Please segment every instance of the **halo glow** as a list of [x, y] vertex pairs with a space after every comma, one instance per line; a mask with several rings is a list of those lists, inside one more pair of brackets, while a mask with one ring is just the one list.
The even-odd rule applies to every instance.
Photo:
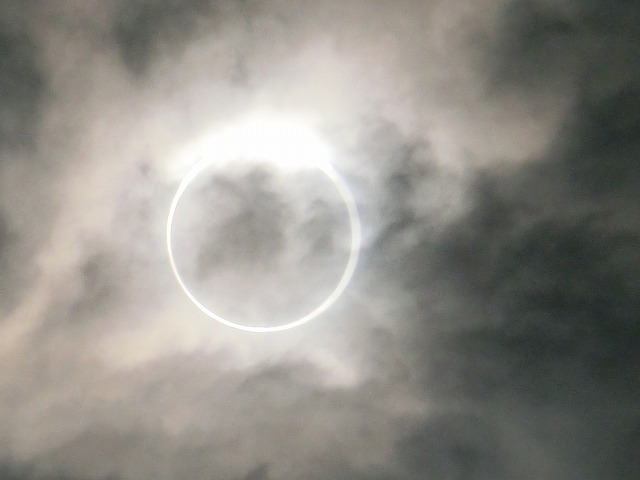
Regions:
[[[174, 196], [170, 208], [166, 228], [167, 249], [171, 268], [180, 286], [189, 299], [205, 314], [223, 324], [233, 328], [253, 332], [273, 332], [286, 330], [304, 324], [327, 310], [342, 294], [353, 276], [357, 262], [361, 245], [361, 231], [360, 220], [355, 201], [345, 181], [330, 163], [331, 153], [325, 142], [312, 130], [299, 123], [279, 118], [255, 116], [221, 131], [199, 144], [197, 149], [190, 153], [200, 159], [184, 176]], [[297, 319], [284, 324], [273, 326], [263, 326], [247, 325], [226, 318], [214, 312], [199, 300], [188, 288], [177, 267], [172, 246], [172, 234], [175, 212], [182, 196], [192, 182], [210, 165], [237, 161], [244, 158], [257, 158], [286, 170], [290, 169], [313, 168], [320, 170], [332, 182], [345, 205], [348, 216], [350, 232], [349, 255], [341, 276], [331, 293], [318, 305], [309, 312]]]

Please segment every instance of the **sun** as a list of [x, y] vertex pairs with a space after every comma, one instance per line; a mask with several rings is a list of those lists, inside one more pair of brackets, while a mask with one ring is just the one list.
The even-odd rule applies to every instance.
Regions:
[[[317, 317], [328, 309], [342, 294], [351, 280], [356, 267], [361, 245], [361, 230], [360, 219], [355, 200], [346, 182], [332, 164], [332, 151], [329, 145], [316, 131], [300, 121], [273, 115], [253, 115], [210, 133], [188, 149], [188, 154], [195, 162], [184, 176], [178, 186], [170, 207], [166, 227], [166, 241], [169, 261], [174, 275], [180, 287], [195, 306], [210, 317], [227, 326], [251, 332], [277, 332], [300, 326]], [[348, 219], [349, 236], [348, 254], [341, 274], [327, 296], [303, 314], [276, 325], [257, 325], [249, 323], [240, 318], [231, 318], [222, 314], [190, 288], [176, 259], [174, 248], [174, 225], [179, 211], [178, 207], [187, 191], [212, 168], [220, 170], [230, 169], [248, 159], [257, 160], [272, 169], [286, 173], [311, 170], [327, 179], [342, 203]]]

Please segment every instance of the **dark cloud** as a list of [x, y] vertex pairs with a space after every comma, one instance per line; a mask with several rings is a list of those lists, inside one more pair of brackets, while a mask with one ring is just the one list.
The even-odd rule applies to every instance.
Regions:
[[[99, 324], [108, 329], [113, 321], [112, 317], [115, 311], [130, 303], [144, 302], [146, 296], [139, 279], [140, 271], [144, 266], [140, 259], [134, 257], [130, 252], [97, 243], [85, 246], [85, 254], [78, 268], [78, 288], [73, 295], [65, 295], [56, 306], [47, 325], [60, 334], [73, 331], [91, 333]], [[147, 280], [147, 288], [153, 284]]]
[[[43, 63], [42, 52], [36, 36], [28, 20], [29, 5], [13, 2], [0, 6], [0, 175], [2, 179], [0, 209], [0, 311], [4, 316], [8, 314], [34, 279], [36, 268], [33, 256], [37, 248], [45, 238], [47, 227], [51, 217], [37, 203], [49, 193], [49, 186], [41, 178], [43, 163], [37, 154], [37, 141], [45, 103], [48, 98], [50, 85]], [[35, 191], [29, 191], [32, 184]], [[35, 225], [28, 225], [31, 219]], [[18, 179], [13, 178], [18, 171]]]
[[33, 136], [37, 129], [41, 104], [44, 98], [47, 87], [46, 79], [40, 63], [39, 51], [31, 36], [26, 30], [24, 23], [13, 19], [16, 24], [11, 24], [8, 19], [0, 20], [0, 147], [4, 149], [18, 147], [31, 146], [33, 142]]
[[309, 216], [302, 221], [299, 229], [300, 235], [313, 239], [312, 243], [307, 254], [308, 256], [317, 255], [326, 255], [338, 248], [341, 240], [335, 228], [330, 228], [341, 221], [333, 205], [323, 199], [315, 199], [310, 207]]
[[123, 2], [119, 7], [114, 21], [113, 32], [122, 60], [133, 72], [139, 74], [144, 73], [152, 61], [158, 56], [172, 50], [180, 51], [189, 38], [197, 32], [199, 26], [204, 22], [208, 23], [207, 28], [208, 33], [216, 22], [216, 17], [210, 14], [216, 11], [218, 4], [213, 0], [174, 0], [162, 2], [155, 0], [138, 0]]
[[576, 49], [582, 49], [581, 39], [586, 33], [582, 24], [559, 3], [530, 0], [517, 0], [508, 4], [501, 14], [502, 28], [498, 29], [496, 40], [489, 52], [487, 62], [492, 71], [491, 80], [500, 86], [514, 85], [520, 88], [524, 86], [535, 89], [548, 89], [550, 82], [566, 81], [565, 73], [576, 68], [576, 61], [582, 60], [579, 55], [576, 59]]
[[[576, 111], [582, 109], [599, 110], [600, 120], [609, 123], [596, 133], [585, 124], [585, 131], [572, 130], [572, 135], [595, 135], [594, 142], [601, 134], [610, 135], [604, 132], [615, 123], [612, 116], [605, 120], [607, 104], [613, 108], [634, 109], [632, 97], [640, 76], [638, 50], [633, 47], [640, 39], [640, 32], [637, 26], [640, 10], [636, 2], [630, 1], [611, 3], [597, 0], [587, 1], [551, 2], [531, 0], [520, 0], [508, 3], [501, 16], [501, 27], [489, 42], [483, 62], [488, 73], [486, 88], [492, 95], [502, 95], [509, 92], [527, 92], [540, 104], [545, 97], [553, 98], [557, 105], [572, 104], [572, 112], [581, 121], [587, 119], [596, 120], [595, 116]], [[619, 129], [626, 122], [633, 122], [636, 116], [624, 113], [615, 122]], [[584, 148], [589, 147], [589, 142], [578, 142]], [[608, 160], [617, 163], [623, 160], [612, 157]]]
[[566, 174], [587, 194], [601, 201], [605, 197], [617, 196], [630, 203], [636, 203], [634, 193], [640, 184], [640, 140], [637, 133], [640, 128], [640, 120], [638, 116], [638, 106], [640, 102], [640, 74], [637, 81], [608, 90], [603, 93], [587, 91], [583, 93], [566, 129], [560, 134], [558, 152], [567, 169]]
[[[16, 466], [9, 464], [2, 464], [0, 467], [0, 477], [3, 480], [87, 480], [83, 477], [76, 477], [61, 473], [57, 474], [52, 473], [44, 474], [38, 473], [33, 467], [21, 466]], [[103, 480], [118, 480], [118, 477], [112, 476], [100, 478]]]
[[29, 477], [21, 472], [17, 472], [15, 467], [5, 464], [0, 467], [0, 478], [11, 480], [25, 480]]
[[359, 206], [365, 223], [378, 229], [370, 247], [370, 253], [364, 255], [363, 262], [373, 262], [379, 269], [389, 273], [405, 268], [406, 250], [399, 246], [407, 238], [430, 223], [436, 224], [447, 216], [446, 205], [448, 200], [446, 191], [448, 180], [433, 162], [433, 153], [428, 142], [421, 138], [404, 135], [396, 126], [384, 121], [369, 121], [361, 140], [361, 147], [358, 151], [365, 161], [374, 164], [377, 170], [377, 181], [373, 195], [377, 195], [376, 202]]
[[[497, 62], [492, 63], [491, 89], [511, 89], [535, 101], [542, 95], [568, 94], [571, 104], [546, 152], [526, 163], [476, 170], [470, 177], [470, 209], [441, 232], [428, 231], [400, 254], [399, 279], [419, 303], [419, 310], [413, 313], [420, 336], [412, 342], [422, 351], [425, 389], [440, 402], [461, 403], [486, 414], [499, 404], [504, 419], [496, 422], [491, 439], [480, 440], [480, 453], [472, 448], [449, 450], [445, 425], [429, 441], [417, 433], [401, 440], [398, 455], [417, 472], [427, 471], [437, 478], [454, 478], [472, 459], [483, 464], [489, 478], [505, 476], [528, 454], [513, 446], [499, 447], [515, 428], [520, 444], [535, 443], [527, 421], [540, 422], [542, 432], [554, 430], [549, 417], [557, 414], [569, 425], [558, 430], [573, 442], [572, 448], [554, 442], [538, 461], [545, 462], [564, 452], [567, 456], [547, 473], [547, 478], [563, 478], [563, 469], [579, 471], [594, 477], [628, 478], [627, 464], [634, 464], [638, 410], [633, 406], [639, 393], [637, 377], [640, 366], [640, 305], [636, 294], [640, 285], [638, 202], [638, 95], [637, 54], [627, 47], [637, 43], [637, 27], [623, 20], [638, 15], [633, 1], [610, 6], [597, 2], [513, 2], [504, 12]], [[416, 226], [411, 221], [397, 231], [405, 234]]]
[[269, 469], [268, 464], [262, 464], [251, 470], [246, 476], [242, 477], [242, 480], [269, 480], [269, 476], [268, 473]]
[[11, 225], [8, 215], [4, 214], [0, 211], [0, 312], [7, 314], [21, 298], [25, 290], [33, 280], [36, 273], [32, 258], [34, 247], [34, 239], [26, 239], [21, 237], [21, 232]]
[[503, 463], [500, 443], [492, 429], [480, 420], [468, 414], [448, 413], [450, 414], [435, 415], [416, 431], [400, 440], [396, 447], [399, 458], [414, 478], [455, 479], [494, 479], [509, 478]]
[[0, 263], [4, 268], [5, 272], [9, 265], [8, 262], [8, 256], [11, 245], [15, 240], [13, 232], [11, 232], [9, 228], [8, 223], [4, 216], [0, 216]]
[[[292, 212], [287, 211], [287, 205], [274, 188], [270, 172], [259, 168], [232, 178], [228, 178], [210, 182], [207, 186], [207, 192], [198, 192], [202, 205], [215, 205], [207, 196], [220, 196], [222, 191], [227, 190], [237, 203], [237, 213], [224, 220], [221, 225], [217, 222], [211, 222], [205, 226], [204, 237], [207, 241], [199, 248], [196, 277], [200, 280], [210, 275], [212, 271], [233, 265], [237, 268], [265, 265], [277, 261], [286, 244], [285, 233], [286, 222], [292, 217]], [[205, 208], [202, 215], [215, 218], [219, 213]], [[206, 224], [207, 218], [201, 220]]]
[[617, 443], [613, 453], [606, 461], [602, 470], [606, 474], [613, 475], [622, 480], [633, 479], [637, 472], [640, 467], [640, 457], [637, 452], [640, 451], [640, 421], [637, 420], [626, 423], [620, 428], [621, 432], [619, 437], [614, 439]]
[[[629, 115], [617, 101], [619, 115], [602, 115], [601, 110], [580, 107], [570, 114], [570, 131], [562, 130], [561, 144], [573, 143], [560, 150], [551, 150], [547, 159], [496, 176], [490, 175], [476, 183], [475, 204], [467, 216], [451, 228], [435, 245], [433, 240], [422, 242], [411, 255], [430, 257], [434, 262], [429, 264], [469, 307], [466, 313], [453, 313], [466, 317], [467, 329], [445, 344], [455, 352], [453, 363], [443, 368], [460, 376], [455, 382], [469, 394], [484, 395], [506, 388], [527, 399], [538, 402], [552, 401], [556, 395], [570, 400], [582, 390], [589, 390], [594, 382], [630, 393], [636, 388], [631, 380], [640, 364], [637, 346], [640, 342], [637, 320], [640, 307], [635, 293], [640, 285], [640, 278], [637, 273], [640, 262], [636, 246], [640, 240], [640, 229], [630, 216], [636, 209], [636, 199], [630, 194], [636, 162], [627, 160], [637, 148], [626, 126]], [[408, 281], [412, 289], [428, 288], [418, 270]], [[601, 203], [598, 199], [604, 192], [613, 197], [609, 203]]]

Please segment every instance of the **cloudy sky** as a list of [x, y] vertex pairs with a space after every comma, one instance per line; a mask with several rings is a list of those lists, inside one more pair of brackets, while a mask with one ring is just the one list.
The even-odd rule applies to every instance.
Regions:
[[[633, 479], [640, 469], [640, 6], [634, 0], [346, 0], [4, 0], [0, 6], [0, 478], [14, 480], [194, 480]], [[326, 311], [300, 328], [265, 335], [232, 329], [206, 316], [187, 298], [174, 277], [167, 254], [165, 228], [171, 202], [183, 176], [197, 160], [192, 146], [255, 113], [295, 118], [325, 141], [333, 164], [351, 190], [360, 215], [363, 239], [358, 265], [345, 293]], [[176, 235], [179, 266], [205, 302], [264, 325], [303, 313], [323, 299], [340, 274], [349, 245], [348, 216], [334, 185], [316, 171], [299, 176], [284, 174], [265, 161], [222, 169], [202, 179], [181, 207]]]

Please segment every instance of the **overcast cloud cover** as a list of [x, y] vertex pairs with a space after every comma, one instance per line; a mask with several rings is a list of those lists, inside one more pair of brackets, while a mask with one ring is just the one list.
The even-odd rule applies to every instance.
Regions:
[[[313, 479], [633, 479], [640, 470], [640, 6], [634, 0], [426, 0], [372, 1], [91, 0], [5, 1], [0, 7], [0, 476], [12, 480]], [[187, 144], [255, 111], [302, 117], [332, 145], [335, 165], [352, 190], [361, 215], [363, 246], [353, 281], [333, 308], [303, 327], [279, 333], [253, 334], [228, 328], [203, 315], [178, 288], [167, 259], [164, 229], [171, 199], [190, 162]], [[225, 191], [209, 227], [234, 249], [199, 247], [200, 276], [216, 270], [237, 287], [239, 275], [266, 286], [275, 258], [294, 269], [287, 288], [268, 294], [273, 304], [292, 298], [298, 279], [320, 284], [344, 257], [344, 217], [317, 183], [307, 198], [267, 168], [218, 176], [208, 187]], [[238, 288], [228, 293], [241, 299], [246, 292]]]

